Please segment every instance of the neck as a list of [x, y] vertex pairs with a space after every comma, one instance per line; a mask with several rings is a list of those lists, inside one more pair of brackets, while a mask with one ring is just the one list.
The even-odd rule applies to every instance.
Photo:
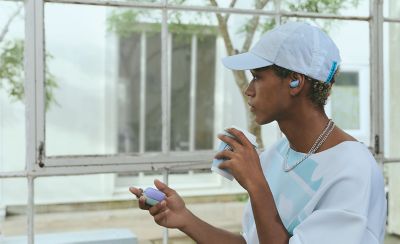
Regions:
[[284, 133], [288, 140], [292, 149], [300, 152], [307, 153], [315, 142], [326, 126], [329, 120], [327, 116], [323, 110], [309, 110], [302, 114], [300, 110], [294, 115], [288, 118], [282, 119], [277, 121], [281, 131]]

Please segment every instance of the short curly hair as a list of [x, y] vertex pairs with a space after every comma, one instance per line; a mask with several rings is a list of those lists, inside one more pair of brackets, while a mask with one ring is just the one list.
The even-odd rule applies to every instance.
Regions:
[[[305, 76], [306, 80], [310, 82], [311, 84], [308, 96], [311, 100], [313, 104], [320, 108], [323, 108], [326, 103], [331, 91], [331, 86], [335, 81], [335, 75], [334, 75], [330, 83], [328, 83], [311, 78], [312, 77]], [[264, 70], [268, 68], [270, 68], [274, 71], [277, 76], [283, 79], [284, 78], [286, 78], [295, 71], [293, 71], [279, 66], [274, 64], [274, 65], [269, 66], [257, 69], [255, 69], [255, 71], [259, 71]]]

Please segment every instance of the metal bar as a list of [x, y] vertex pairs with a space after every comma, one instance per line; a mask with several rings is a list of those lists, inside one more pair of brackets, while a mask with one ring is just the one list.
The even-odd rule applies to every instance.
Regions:
[[34, 242], [34, 177], [32, 176], [28, 176], [27, 180], [28, 188], [28, 192], [27, 211], [27, 224], [28, 232], [27, 230], [28, 238], [28, 244], [33, 244]]
[[383, 50], [383, 0], [370, 0], [370, 16], [372, 16], [370, 23], [370, 61], [371, 69], [370, 67], [371, 87], [371, 116], [371, 127], [371, 146], [373, 146], [375, 156], [378, 162], [382, 164], [384, 145], [384, 123], [383, 119], [384, 115], [383, 113], [384, 109], [383, 98], [384, 97], [383, 80], [384, 76], [383, 71], [383, 52], [380, 50]]
[[[192, 11], [204, 12], [219, 13], [229, 13], [251, 15], [261, 15], [274, 17], [277, 13], [276, 11], [263, 10], [251, 9], [227, 8], [214, 7], [208, 6], [199, 6], [177, 5], [169, 4], [167, 5], [151, 3], [123, 2], [113, 1], [91, 0], [84, 0], [79, 1], [75, 0], [46, 0], [46, 2], [60, 3], [75, 4], [96, 5], [101, 6], [124, 7], [144, 8], [151, 9], [167, 9], [171, 10]], [[342, 16], [331, 14], [314, 13], [304, 12], [291, 12], [283, 10], [279, 12], [280, 16], [289, 17], [309, 18], [328, 19], [350, 20], [367, 21], [371, 18], [368, 16]]]
[[[163, 244], [168, 244], [169, 237], [169, 233], [168, 228], [164, 228], [163, 233]], [[166, 167], [166, 169], [164, 169], [163, 174], [163, 180], [165, 184], [169, 185], [169, 171]]]
[[27, 171], [15, 171], [11, 172], [0, 172], [0, 179], [7, 178], [14, 178], [27, 177], [28, 175]]
[[146, 32], [143, 32], [141, 36], [141, 43], [140, 70], [140, 113], [139, 117], [140, 121], [139, 126], [139, 151], [140, 153], [144, 153], [145, 149], [145, 141], [146, 119], [146, 71], [147, 67], [146, 60], [147, 54], [146, 45], [147, 47], [146, 38]]
[[154, 9], [160, 9], [164, 7], [164, 5], [159, 3], [143, 3], [139, 2], [121, 1], [113, 1], [93, 0], [45, 0], [46, 2], [53, 3], [73, 4], [92, 5], [98, 6], [119, 7], [133, 7], [137, 8]]
[[274, 0], [275, 10], [276, 11], [275, 18], [275, 22], [277, 26], [281, 25], [281, 0]]
[[395, 18], [385, 17], [384, 19], [384, 23], [385, 22], [400, 23], [400, 18]]
[[36, 149], [38, 153], [35, 161], [31, 161], [31, 169], [33, 169], [35, 163], [39, 163], [40, 164], [43, 157], [45, 157], [45, 100], [46, 98], [44, 89], [45, 79], [45, 58], [44, 35], [44, 4], [43, 0], [35, 0], [35, 20], [34, 24], [35, 30], [35, 39], [34, 43], [35, 49], [35, 76], [36, 96], [35, 94], [36, 102]]
[[169, 59], [168, 50], [168, 36], [169, 38], [168, 29], [168, 12], [165, 7], [168, 1], [164, 0], [163, 4], [162, 15], [161, 45], [161, 87], [162, 87], [161, 91], [162, 111], [162, 152], [167, 154], [170, 150], [170, 101], [171, 97], [170, 92], [170, 80], [168, 76]]
[[167, 168], [170, 173], [179, 173], [186, 172], [189, 170], [206, 170], [210, 168], [210, 163], [208, 159], [203, 161], [179, 163], [175, 163], [171, 164], [167, 167], [164, 165], [153, 164], [129, 165], [112, 165], [90, 166], [82, 166], [60, 167], [48, 167], [41, 169], [38, 171], [30, 171], [32, 172], [23, 171], [13, 172], [12, 174], [6, 172], [0, 173], [0, 178], [11, 178], [40, 177], [61, 176], [84, 175], [100, 174], [109, 173], [125, 173], [148, 172], [161, 172]]
[[384, 160], [383, 158], [383, 162], [384, 164], [389, 163], [400, 163], [400, 158], [385, 158]]
[[[25, 39], [25, 57], [24, 61], [25, 77], [24, 85], [25, 93], [26, 116], [25, 120], [26, 132], [26, 163], [25, 165], [26, 171], [30, 172], [35, 168], [38, 152], [42, 145], [40, 142], [44, 137], [44, 109], [44, 94], [43, 90], [44, 80], [43, 28], [43, 0], [27, 0], [25, 3]], [[28, 188], [27, 215], [27, 238], [29, 244], [34, 244], [34, 178], [28, 176], [27, 180]], [[8, 175], [19, 176], [25, 175], [25, 172], [21, 173], [15, 172]]]
[[[196, 151], [192, 152], [179, 152], [157, 153], [152, 154], [150, 153], [138, 156], [130, 155], [119, 155], [115, 156], [103, 155], [92, 155], [83, 156], [85, 155], [75, 156], [59, 156], [46, 158], [45, 163], [46, 168], [47, 167], [77, 166], [106, 165], [131, 164], [156, 163], [160, 164], [164, 163], [167, 167], [170, 163], [177, 162], [189, 162], [206, 160], [210, 161], [215, 153], [212, 151]], [[39, 168], [35, 170], [39, 170]]]
[[38, 170], [27, 172], [29, 171], [21, 171], [10, 173], [5, 172], [0, 174], [0, 178], [9, 178], [34, 177], [62, 176], [81, 175], [99, 174], [108, 173], [124, 173], [147, 172], [161, 172], [167, 168], [171, 172], [186, 172], [189, 170], [204, 170], [210, 168], [210, 164], [209, 160], [204, 160], [202, 161], [197, 161], [178, 163], [172, 163], [167, 166], [164, 164], [150, 163], [135, 165], [97, 165], [92, 166], [50, 167], [41, 168]]
[[25, 112], [26, 120], [25, 124], [26, 130], [26, 161], [25, 168], [30, 170], [36, 159], [36, 109], [35, 74], [36, 70], [35, 65], [35, 39], [35, 0], [28, 0], [25, 4], [25, 39], [26, 37], [24, 52], [24, 59], [25, 81], [24, 85], [25, 95]]
[[368, 21], [372, 18], [369, 16], [355, 16], [351, 15], [347, 16], [342, 16], [331, 14], [314, 13], [302, 12], [295, 12], [281, 11], [280, 14], [284, 17], [292, 17], [305, 18], [324, 19], [328, 19], [347, 20], [366, 21]]
[[196, 97], [197, 75], [197, 37], [196, 35], [192, 35], [191, 46], [191, 56], [190, 77], [190, 107], [189, 112], [190, 110], [189, 125], [189, 151], [194, 151], [195, 149], [195, 140], [196, 118]]

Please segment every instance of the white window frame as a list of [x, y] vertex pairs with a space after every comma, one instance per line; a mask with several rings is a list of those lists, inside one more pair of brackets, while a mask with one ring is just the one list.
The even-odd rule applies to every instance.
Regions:
[[[168, 76], [168, 66], [167, 41], [162, 41], [162, 105], [162, 134], [163, 138], [161, 154], [153, 155], [110, 155], [63, 157], [46, 157], [44, 149], [45, 136], [44, 80], [44, 0], [25, 0], [25, 35], [25, 87], [26, 121], [26, 168], [22, 171], [0, 173], [0, 178], [26, 177], [28, 185], [27, 217], [28, 231], [28, 243], [34, 243], [34, 181], [36, 177], [40, 177], [60, 175], [71, 175], [154, 170], [162, 170], [166, 181], [168, 178], [168, 171], [179, 169], [207, 168], [209, 164], [206, 159], [210, 158], [211, 154], [192, 152], [175, 154], [168, 152], [169, 147], [170, 83]], [[400, 159], [385, 159], [383, 155], [384, 141], [383, 124], [383, 51], [383, 22], [393, 22], [400, 23], [400, 18], [388, 18], [383, 16], [383, 0], [370, 0], [370, 11], [369, 16], [343, 16], [328, 14], [297, 12], [289, 12], [280, 9], [280, 0], [275, 0], [277, 4], [274, 11], [223, 8], [177, 5], [168, 4], [168, 0], [163, 0], [159, 3], [141, 3], [100, 0], [47, 0], [46, 2], [93, 5], [104, 6], [127, 7], [154, 9], [162, 10], [162, 40], [167, 40], [168, 34], [167, 18], [168, 11], [172, 10], [195, 11], [217, 13], [251, 14], [275, 17], [279, 24], [281, 17], [295, 17], [365, 21], [369, 22], [370, 36], [370, 62], [371, 98], [371, 125], [370, 132], [372, 149], [379, 163], [400, 161]], [[165, 230], [164, 243], [168, 241], [168, 232]]]

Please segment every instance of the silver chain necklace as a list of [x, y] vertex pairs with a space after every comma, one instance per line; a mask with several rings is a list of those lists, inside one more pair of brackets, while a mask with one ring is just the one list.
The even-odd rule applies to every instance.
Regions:
[[330, 119], [328, 123], [323, 131], [319, 136], [307, 154], [293, 165], [294, 166], [289, 166], [288, 163], [289, 154], [290, 150], [290, 144], [288, 147], [284, 160], [283, 169], [286, 173], [290, 171], [296, 167], [319, 149], [321, 145], [325, 142], [328, 137], [333, 130], [335, 126], [334, 127], [334, 122]]

